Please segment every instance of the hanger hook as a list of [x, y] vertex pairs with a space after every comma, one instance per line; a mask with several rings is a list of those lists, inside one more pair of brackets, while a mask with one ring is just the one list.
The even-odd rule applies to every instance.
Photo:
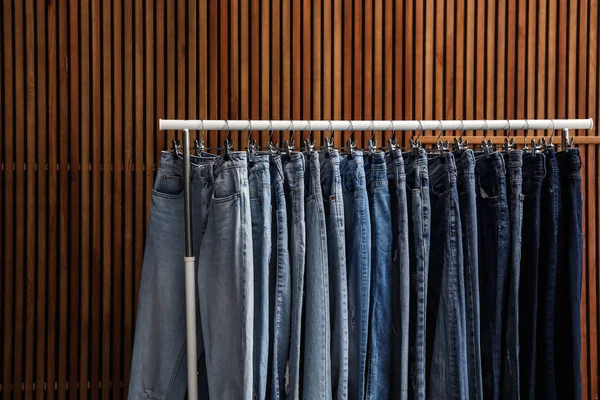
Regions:
[[420, 120], [418, 120], [419, 124], [419, 134], [415, 140], [418, 140], [422, 134], [423, 130], [422, 121]]
[[374, 120], [371, 120], [371, 129], [372, 127], [371, 141], [374, 141], [375, 139], [375, 131]]
[[551, 119], [552, 125], [552, 131], [549, 141], [549, 143], [553, 143], [552, 142], [555, 132], [555, 120], [553, 119]]
[[483, 130], [484, 134], [484, 140], [488, 139], [487, 138], [487, 132], [489, 128], [489, 127], [488, 123], [486, 119], [484, 119], [485, 127]]
[[510, 119], [506, 120], [508, 121], [508, 125], [507, 138], [510, 138], [511, 132], [511, 121]]
[[460, 123], [461, 121], [461, 137], [465, 136], [464, 135], [464, 122], [461, 118]]
[[273, 125], [272, 120], [269, 119], [270, 129], [269, 137], [268, 141], [270, 146], [272, 143], [272, 139], [274, 131], [273, 130]]
[[437, 141], [439, 141], [444, 131], [443, 132], [442, 126], [443, 128], [441, 120], [436, 120], [439, 122], [440, 126], [440, 133], [437, 137]]

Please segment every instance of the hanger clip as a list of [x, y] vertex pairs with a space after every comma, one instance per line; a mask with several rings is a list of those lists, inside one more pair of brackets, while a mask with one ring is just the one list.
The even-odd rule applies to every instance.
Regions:
[[394, 135], [393, 137], [388, 139], [388, 148], [390, 153], [394, 152], [395, 151], [398, 149], [397, 142], [397, 141]]
[[421, 144], [419, 140], [417, 139], [412, 139], [412, 137], [409, 141], [411, 151], [415, 153], [418, 152], [419, 149], [421, 149]]
[[449, 152], [450, 148], [449, 143], [448, 141], [443, 142], [439, 140], [438, 139], [436, 146], [436, 150], [440, 152], [440, 154], [445, 154], [445, 153]]
[[375, 139], [369, 139], [368, 142], [368, 155], [370, 156], [377, 151], [377, 140]]
[[346, 152], [351, 156], [353, 151], [356, 149], [356, 141], [354, 138], [353, 133], [350, 138], [347, 140], [346, 145]]
[[485, 139], [484, 141], [482, 141], [481, 147], [484, 152], [486, 158], [490, 156], [489, 155], [495, 151], [495, 149], [493, 145], [491, 140], [486, 141]]
[[204, 140], [200, 139], [201, 140], [197, 139], [195, 141], [195, 148], [196, 156], [201, 156], [201, 154], [205, 151], [205, 147]]
[[454, 142], [452, 146], [452, 150], [457, 153], [461, 154], [466, 150], [468, 149], [468, 141], [464, 140], [462, 136], [458, 138], [454, 138]]
[[334, 149], [334, 138], [333, 131], [330, 136], [327, 138], [328, 137], [324, 137], [325, 145], [325, 150], [328, 158], [330, 154]]
[[178, 159], [181, 153], [181, 142], [179, 139], [175, 139], [172, 141], [173, 149], [173, 155], [175, 159]]
[[287, 156], [291, 156], [291, 154], [294, 148], [295, 143], [293, 139], [288, 140], [290, 141], [284, 141], [284, 148], [287, 155]]
[[230, 156], [230, 152], [232, 151], [233, 147], [233, 141], [229, 139], [225, 139], [223, 143], [223, 151], [224, 151], [223, 155], [223, 159], [225, 160], [229, 160]]
[[503, 151], [507, 152], [507, 153], [515, 149], [514, 139], [512, 137], [510, 140], [507, 138], [505, 138], [504, 143], [502, 147]]
[[534, 158], [537, 154], [541, 153], [542, 148], [541, 141], [536, 142], [534, 139], [531, 139], [531, 146], [530, 151], [533, 157], [534, 155]]

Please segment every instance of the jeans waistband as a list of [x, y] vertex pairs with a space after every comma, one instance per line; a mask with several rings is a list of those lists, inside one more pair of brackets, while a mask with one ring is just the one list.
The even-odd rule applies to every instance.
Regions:
[[435, 186], [442, 181], [451, 180], [456, 179], [456, 170], [454, 162], [454, 157], [452, 153], [449, 152], [429, 159], [428, 168], [429, 176], [429, 180], [430, 186]]
[[546, 155], [542, 153], [538, 154], [524, 153], [523, 156], [523, 175], [532, 175], [541, 179], [543, 179], [546, 173]]
[[305, 160], [303, 154], [299, 152], [293, 152], [288, 156], [287, 154], [283, 154], [281, 157], [282, 166], [285, 168], [288, 163], [292, 165], [294, 170], [298, 172], [304, 172], [305, 168]]
[[334, 149], [329, 152], [325, 151], [326, 150], [319, 151], [319, 157], [321, 172], [322, 175], [328, 173], [336, 165], [339, 169], [340, 162], [340, 158], [338, 150]]
[[505, 154], [507, 168], [522, 168], [523, 164], [523, 152], [522, 150], [518, 150], [514, 149], [516, 150], [512, 150]]
[[388, 171], [395, 171], [399, 175], [405, 175], [405, 165], [403, 155], [401, 149], [397, 149], [392, 152], [386, 152], [386, 159], [387, 167]]
[[458, 174], [464, 173], [465, 174], [473, 174], [475, 171], [475, 158], [473, 150], [467, 149], [462, 152], [459, 157], [455, 157], [455, 162]]
[[247, 169], [248, 165], [247, 160], [247, 153], [242, 151], [230, 153], [228, 161], [221, 156], [214, 162], [213, 173], [215, 177], [219, 175], [224, 169], [235, 168], [242, 168]]
[[268, 170], [270, 165], [270, 155], [252, 155], [248, 163], [248, 174], [257, 173], [263, 170]]
[[[173, 151], [161, 151], [161, 158], [159, 164], [159, 168], [164, 172], [168, 171], [172, 174], [183, 177], [183, 159], [180, 157], [175, 158]], [[190, 179], [192, 181], [208, 176], [212, 170], [212, 162], [205, 162], [201, 164], [199, 159], [204, 159], [204, 157], [191, 156]]]
[[369, 163], [369, 167], [373, 170], [385, 170], [386, 168], [386, 164], [385, 153], [383, 152], [373, 152], [372, 154], [368, 155], [367, 156], [365, 160], [365, 164]]
[[506, 170], [504, 160], [501, 153], [497, 152], [493, 152], [486, 156], [483, 152], [475, 152], [475, 161], [476, 159], [475, 170], [476, 174], [481, 174], [488, 170], [493, 169], [498, 171], [503, 174], [506, 174]]
[[427, 154], [424, 148], [417, 149], [419, 150], [409, 152], [404, 155], [405, 170], [407, 175], [413, 172], [417, 167], [422, 166], [427, 166], [428, 163]]
[[305, 152], [303, 154], [306, 160], [306, 164], [307, 164], [309, 170], [313, 171], [318, 170], [320, 169], [319, 154], [318, 152], [314, 151], [310, 153], [310, 154]]
[[284, 176], [282, 164], [280, 156], [276, 156], [271, 159], [270, 164], [271, 177], [274, 178], [276, 182], [283, 182], [284, 180]]
[[567, 151], [561, 151], [556, 153], [557, 162], [560, 164], [566, 164], [568, 171], [568, 173], [572, 173], [579, 172], [581, 168], [581, 158], [579, 150], [580, 149], [574, 148]]

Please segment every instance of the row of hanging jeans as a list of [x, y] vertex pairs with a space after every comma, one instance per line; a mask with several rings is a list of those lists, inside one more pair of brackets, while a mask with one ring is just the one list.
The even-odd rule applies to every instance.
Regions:
[[[197, 262], [197, 330], [199, 394], [201, 399], [554, 399], [581, 399], [579, 305], [581, 294], [582, 238], [581, 160], [577, 148], [559, 152], [548, 146], [545, 151], [473, 152], [431, 154], [420, 148], [403, 154], [400, 150], [364, 154], [360, 151], [341, 157], [337, 150], [281, 154], [233, 152], [226, 158], [205, 153], [192, 157], [191, 176], [193, 247]], [[129, 390], [129, 398], [184, 399], [187, 390], [185, 317], [183, 161], [172, 152], [163, 152], [154, 185], [140, 288]]]

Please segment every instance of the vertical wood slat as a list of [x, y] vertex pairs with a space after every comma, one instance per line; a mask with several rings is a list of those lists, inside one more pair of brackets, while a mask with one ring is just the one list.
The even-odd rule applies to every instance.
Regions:
[[[597, 52], [598, 0], [543, 0], [529, 4], [515, 1], [429, 0], [424, 4], [412, 1], [334, 0], [275, 2], [261, 0], [114, 2], [60, 0], [40, 3], [27, 1], [2, 3], [1, 86], [2, 90], [0, 156], [0, 212], [3, 268], [1, 288], [3, 325], [0, 337], [5, 355], [1, 370], [3, 398], [126, 397], [150, 196], [160, 149], [170, 147], [174, 133], [156, 132], [156, 118], [425, 118], [599, 117]], [[586, 221], [582, 305], [582, 368], [585, 398], [598, 395], [598, 277], [597, 270], [598, 215], [597, 148], [582, 146]], [[245, 146], [247, 131], [233, 136], [237, 148]], [[208, 145], [219, 145], [216, 134], [207, 136]], [[265, 145], [268, 132], [253, 133]], [[336, 135], [336, 145], [343, 145], [344, 135]], [[297, 148], [300, 144], [300, 132], [294, 133]], [[382, 145], [384, 134], [375, 134]], [[285, 140], [286, 132], [274, 140]]]

